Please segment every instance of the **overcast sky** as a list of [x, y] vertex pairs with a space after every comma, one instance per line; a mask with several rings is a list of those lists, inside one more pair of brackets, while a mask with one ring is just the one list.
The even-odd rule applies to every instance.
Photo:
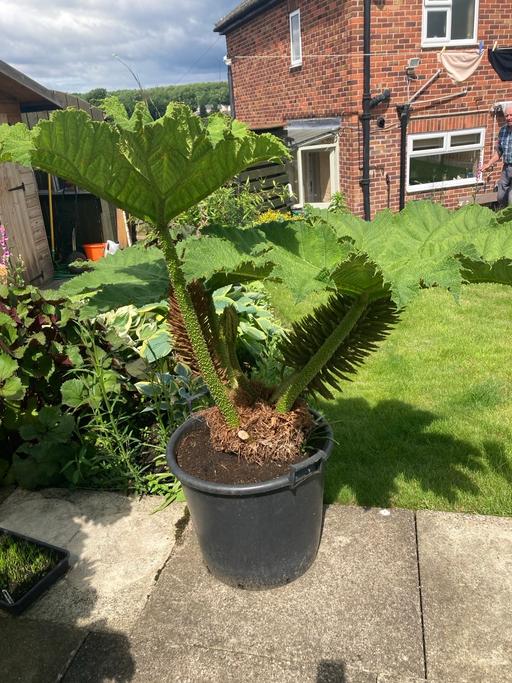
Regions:
[[202, 81], [226, 80], [226, 70], [222, 60], [226, 50], [224, 37], [213, 32], [213, 24], [238, 4], [238, 0], [82, 0], [0, 0], [0, 58], [47, 87], [70, 92], [84, 92], [97, 87], [105, 87], [109, 90], [138, 87], [130, 73], [113, 55], [117, 55], [131, 67], [145, 87]]

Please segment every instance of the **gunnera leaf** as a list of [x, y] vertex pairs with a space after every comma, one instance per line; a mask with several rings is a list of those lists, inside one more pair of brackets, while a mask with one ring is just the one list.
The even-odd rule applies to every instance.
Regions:
[[[395, 305], [389, 297], [369, 303], [365, 311], [331, 357], [324, 362], [319, 371], [307, 387], [307, 391], [329, 399], [334, 398], [330, 388], [339, 389], [341, 381], [348, 380], [369, 354], [376, 350], [378, 342], [382, 341], [398, 321], [398, 312]], [[354, 302], [354, 298], [350, 296], [333, 294], [325, 304], [292, 325], [292, 329], [280, 342], [279, 349], [287, 366], [300, 371], [321, 348], [325, 342], [341, 323]]]

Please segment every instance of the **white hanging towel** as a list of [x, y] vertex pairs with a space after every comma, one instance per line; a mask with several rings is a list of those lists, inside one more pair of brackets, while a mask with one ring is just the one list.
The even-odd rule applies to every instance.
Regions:
[[454, 83], [461, 83], [471, 77], [478, 67], [485, 53], [477, 48], [471, 50], [443, 52], [437, 54], [438, 63], [440, 62]]

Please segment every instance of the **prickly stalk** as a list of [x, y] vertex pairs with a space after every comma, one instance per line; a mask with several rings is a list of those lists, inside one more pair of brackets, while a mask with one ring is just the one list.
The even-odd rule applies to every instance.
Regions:
[[171, 282], [177, 302], [182, 314], [185, 327], [196, 356], [200, 372], [216, 404], [223, 415], [229, 427], [235, 428], [240, 425], [239, 417], [237, 411], [216, 371], [189, 294], [187, 290], [185, 279], [173, 241], [166, 227], [159, 226], [158, 231], [160, 245], [163, 251]]
[[293, 373], [278, 390], [273, 398], [276, 402], [276, 411], [282, 413], [290, 411], [298, 397], [303, 393], [312, 380], [336, 351], [339, 346], [351, 331], [365, 311], [368, 301], [368, 295], [361, 295], [353, 304], [339, 324], [305, 366], [299, 371]]

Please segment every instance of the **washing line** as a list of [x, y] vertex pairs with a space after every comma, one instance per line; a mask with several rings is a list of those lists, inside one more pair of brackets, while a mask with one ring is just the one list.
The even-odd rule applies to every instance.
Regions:
[[[355, 51], [340, 53], [306, 54], [302, 53], [302, 58], [335, 58], [357, 56], [386, 56], [406, 53], [407, 54], [417, 54], [419, 50], [413, 50], [407, 48], [390, 51], [384, 51], [370, 52], [366, 53], [361, 51]], [[229, 59], [274, 59], [276, 58], [289, 60], [290, 56], [288, 52], [280, 54], [250, 55], [230, 55]], [[437, 52], [433, 51], [429, 54], [437, 55]]]

